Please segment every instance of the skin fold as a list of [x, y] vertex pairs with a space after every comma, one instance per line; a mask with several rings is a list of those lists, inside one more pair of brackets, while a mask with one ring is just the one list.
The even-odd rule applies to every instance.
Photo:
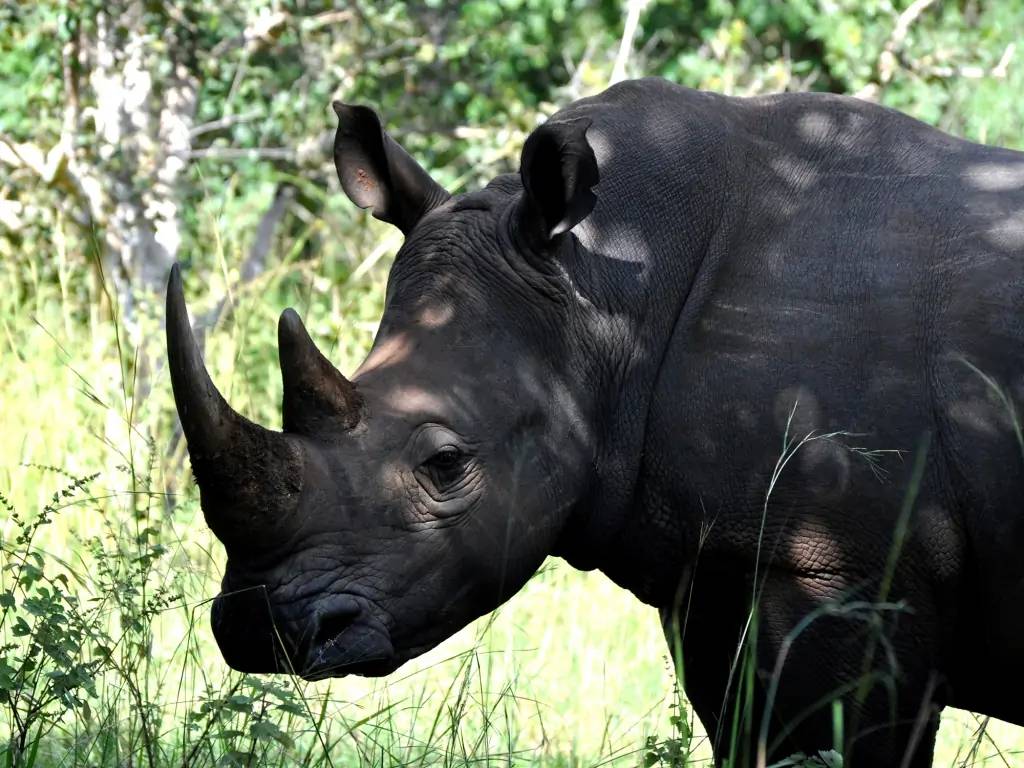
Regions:
[[390, 273], [381, 327], [367, 360], [349, 380], [317, 351], [294, 311], [285, 311], [279, 329], [284, 395], [284, 432], [267, 431], [234, 413], [209, 380], [189, 328], [177, 267], [168, 290], [168, 351], [174, 391], [207, 520], [228, 551], [228, 565], [211, 619], [228, 664], [249, 672], [295, 672], [309, 678], [390, 672], [512, 596], [551, 553], [582, 569], [597, 569], [659, 610], [689, 698], [715, 744], [716, 761], [748, 766], [802, 752], [841, 747], [848, 766], [929, 766], [940, 710], [951, 704], [1024, 725], [1024, 706], [1014, 693], [1024, 668], [1024, 448], [1015, 404], [1024, 398], [1024, 154], [962, 141], [889, 109], [847, 97], [799, 93], [739, 100], [649, 80], [622, 83], [560, 111], [527, 138], [518, 174], [497, 177], [483, 190], [452, 198], [386, 133], [373, 110], [337, 103], [336, 167], [347, 196], [407, 236]]

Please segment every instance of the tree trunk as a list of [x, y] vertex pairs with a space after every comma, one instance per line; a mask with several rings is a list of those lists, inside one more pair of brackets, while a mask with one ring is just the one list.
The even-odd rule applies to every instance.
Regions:
[[92, 194], [89, 204], [94, 224], [99, 228], [103, 274], [115, 290], [125, 321], [131, 326], [136, 292], [160, 290], [180, 245], [182, 177], [186, 167], [196, 109], [198, 80], [183, 62], [189, 52], [175, 49], [171, 57], [171, 70], [158, 87], [155, 69], [163, 54], [155, 49], [156, 35], [147, 30], [143, 3], [134, 1], [110, 6], [95, 17], [95, 32], [77, 45], [81, 69], [87, 72], [93, 105], [78, 112], [75, 130], [79, 133], [88, 132], [90, 122], [96, 134], [76, 160]]

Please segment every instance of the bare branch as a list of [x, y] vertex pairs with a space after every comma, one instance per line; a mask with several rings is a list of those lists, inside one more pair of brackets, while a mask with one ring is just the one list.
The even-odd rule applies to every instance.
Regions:
[[245, 148], [223, 147], [210, 147], [208, 148], [190, 150], [184, 154], [189, 159], [255, 160], [266, 159], [273, 159], [294, 162], [296, 158], [295, 150], [288, 148]]
[[344, 10], [336, 10], [324, 12], [302, 20], [301, 25], [304, 31], [314, 31], [323, 27], [347, 22], [353, 19], [353, 13], [351, 9]]
[[1016, 43], [1011, 42], [1006, 48], [998, 63], [992, 70], [990, 74], [995, 78], [1004, 79], [1007, 75], [1009, 66], [1015, 54], [1016, 48]]
[[878, 67], [880, 82], [884, 85], [890, 81], [895, 71], [897, 64], [897, 56], [906, 38], [911, 26], [929, 6], [933, 5], [936, 0], [914, 0], [898, 17], [892, 33], [879, 58]]
[[262, 13], [249, 21], [242, 34], [218, 43], [211, 51], [211, 56], [216, 58], [240, 47], [244, 47], [246, 57], [250, 56], [259, 51], [273, 45], [280, 37], [292, 17], [284, 11]]
[[190, 132], [190, 138], [194, 139], [204, 134], [224, 129], [243, 122], [249, 122], [262, 116], [262, 113], [258, 111], [251, 111], [253, 112], [241, 113], [234, 115], [227, 115], [215, 120], [200, 124], [193, 127]]
[[626, 78], [626, 67], [632, 51], [633, 43], [640, 17], [647, 4], [648, 0], [627, 0], [627, 13], [619, 49], [609, 82], [609, 86]]

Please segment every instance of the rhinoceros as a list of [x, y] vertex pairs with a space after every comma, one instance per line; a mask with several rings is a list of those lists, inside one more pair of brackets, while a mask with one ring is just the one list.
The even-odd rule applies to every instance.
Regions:
[[229, 666], [249, 672], [293, 672], [307, 679], [390, 673], [515, 594], [550, 554], [580, 569], [597, 569], [658, 610], [692, 705], [713, 739], [717, 763], [760, 764], [793, 752], [842, 747], [849, 766], [929, 766], [940, 710], [950, 704], [1024, 725], [1024, 442], [1016, 406], [1024, 396], [1024, 153], [962, 141], [888, 108], [848, 97], [810, 92], [737, 99], [649, 79], [619, 84], [567, 106], [527, 136], [518, 174], [500, 175], [480, 190], [452, 197], [390, 136], [372, 108], [338, 103], [334, 157], [341, 186], [352, 201], [406, 236], [390, 271], [382, 320], [368, 357], [349, 380], [314, 345], [294, 310], [284, 310], [279, 325], [284, 430], [259, 427], [231, 409], [212, 384], [190, 330], [179, 269], [170, 273], [167, 314], [168, 354], [173, 391], [207, 522], [228, 553], [222, 589], [212, 606], [212, 631]]

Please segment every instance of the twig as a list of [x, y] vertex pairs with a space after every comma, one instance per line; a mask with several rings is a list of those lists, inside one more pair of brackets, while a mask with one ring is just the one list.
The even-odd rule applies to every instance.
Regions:
[[1016, 43], [1012, 42], [1007, 45], [999, 61], [991, 71], [991, 75], [996, 78], [1002, 79], [1007, 76], [1009, 65], [1013, 58], [1017, 47]]
[[901, 46], [907, 35], [911, 26], [930, 5], [934, 4], [935, 0], [914, 0], [899, 16], [890, 39], [885, 46], [886, 50], [894, 51]]
[[626, 78], [626, 67], [632, 51], [633, 43], [640, 17], [649, 0], [628, 0], [627, 14], [618, 52], [609, 82], [610, 86]]
[[241, 34], [220, 42], [212, 50], [210, 55], [214, 58], [221, 57], [238, 48], [244, 47], [245, 56], [249, 57], [261, 49], [269, 47], [275, 43], [291, 20], [291, 16], [287, 12], [279, 11], [265, 14], [260, 14], [250, 21]]
[[183, 154], [189, 159], [255, 160], [264, 159], [274, 159], [294, 162], [296, 155], [295, 150], [290, 148], [246, 148], [224, 147], [210, 147], [201, 149], [193, 149]]
[[302, 29], [308, 31], [313, 31], [326, 26], [343, 23], [352, 20], [353, 12], [350, 8], [343, 10], [339, 10], [327, 11], [302, 20], [301, 25]]
[[190, 130], [189, 134], [192, 139], [207, 133], [223, 129], [242, 122], [247, 122], [260, 117], [262, 113], [258, 111], [247, 112], [234, 115], [227, 115], [218, 119], [197, 125]]
[[898, 64], [898, 56], [912, 24], [916, 21], [927, 8], [933, 4], [936, 0], [914, 0], [897, 18], [893, 31], [880, 54], [877, 66], [880, 84], [884, 86], [891, 80]]

